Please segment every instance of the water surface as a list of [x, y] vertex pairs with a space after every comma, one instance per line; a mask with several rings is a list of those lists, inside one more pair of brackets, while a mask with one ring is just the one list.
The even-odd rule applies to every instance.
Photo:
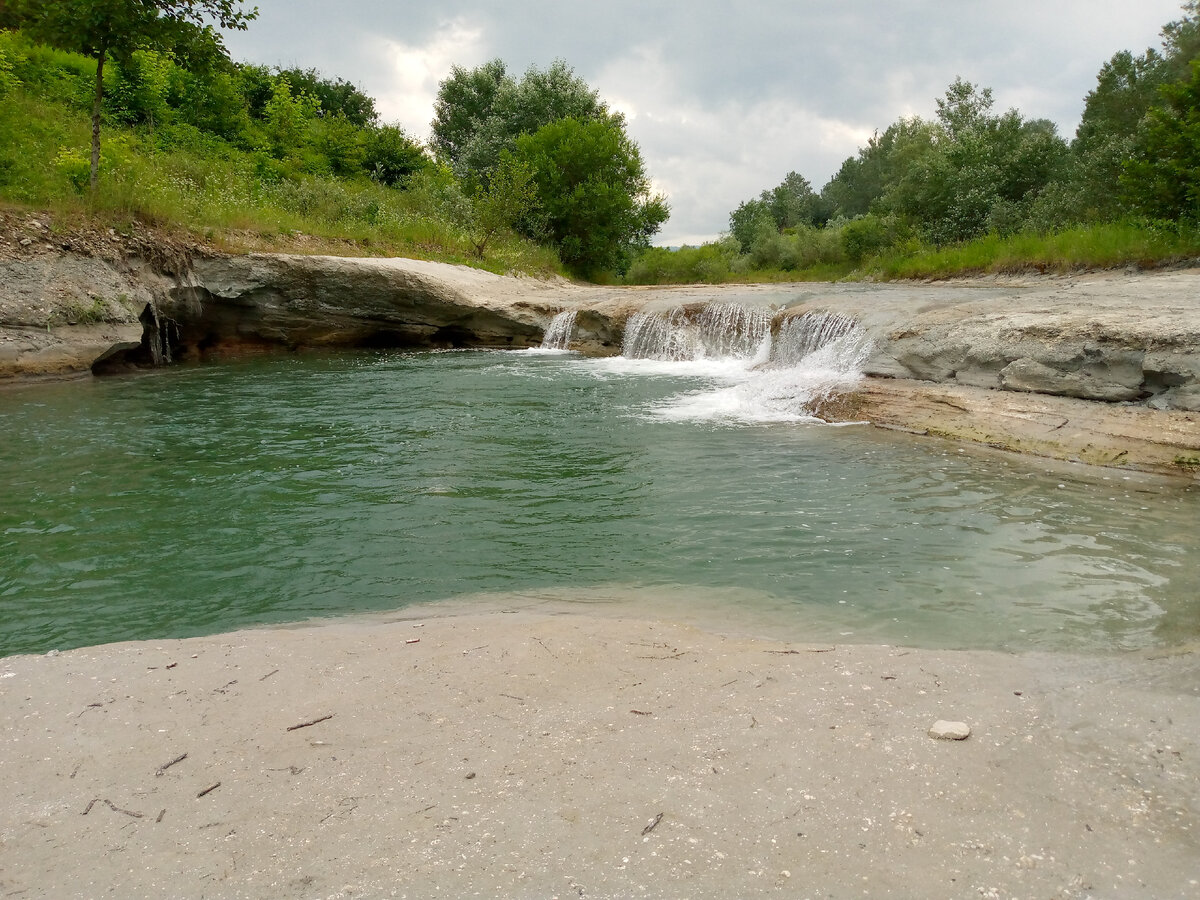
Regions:
[[128, 639], [184, 636], [323, 616], [397, 609], [449, 598], [498, 598], [656, 614], [715, 610], [731, 627], [794, 638], [901, 643], [921, 646], [1106, 650], [1173, 644], [1200, 636], [1200, 583], [1195, 566], [1200, 497], [1190, 485], [978, 451], [871, 429], [804, 424], [803, 417], [746, 413], [757, 383], [722, 365], [586, 360], [573, 355], [474, 351], [273, 358], [74, 383], [27, 386], [0, 393], [0, 655]]

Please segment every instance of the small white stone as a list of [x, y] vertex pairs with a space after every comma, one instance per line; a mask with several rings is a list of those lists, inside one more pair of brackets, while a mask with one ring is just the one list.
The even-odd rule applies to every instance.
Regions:
[[966, 723], [943, 720], [937, 720], [927, 733], [933, 738], [943, 740], [966, 740], [970, 734], [970, 728]]

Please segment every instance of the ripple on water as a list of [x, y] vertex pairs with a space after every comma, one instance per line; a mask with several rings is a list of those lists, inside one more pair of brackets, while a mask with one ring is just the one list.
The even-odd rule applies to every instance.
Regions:
[[1187, 486], [956, 448], [878, 431], [760, 422], [734, 416], [658, 415], [754, 381], [744, 360], [703, 365], [585, 359], [572, 354], [474, 353], [389, 353], [262, 360], [69, 385], [42, 385], [0, 395], [7, 432], [0, 449], [0, 556], [0, 652], [34, 651], [127, 638], [185, 635], [470, 596], [575, 598], [571, 603], [621, 606], [634, 613], [679, 617], [688, 604], [733, 631], [952, 647], [1111, 649], [1173, 643], [1198, 636], [1197, 492]]

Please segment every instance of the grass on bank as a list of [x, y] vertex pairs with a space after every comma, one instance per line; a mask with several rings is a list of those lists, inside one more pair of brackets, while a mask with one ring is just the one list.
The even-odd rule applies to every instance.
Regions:
[[[450, 175], [435, 169], [415, 175], [405, 190], [391, 188], [365, 177], [340, 177], [299, 171], [264, 151], [247, 151], [187, 124], [132, 128], [105, 123], [100, 187], [94, 196], [87, 189], [90, 132], [87, 59], [39, 47], [39, 64], [46, 75], [36, 91], [16, 85], [0, 92], [0, 202], [32, 211], [47, 210], [64, 230], [76, 221], [119, 228], [134, 221], [231, 251], [257, 250], [421, 258], [484, 268], [499, 273], [566, 274], [554, 250], [505, 232], [494, 239], [484, 260], [477, 259], [471, 237], [471, 205]], [[960, 276], [1159, 266], [1200, 258], [1200, 228], [1195, 223], [1143, 221], [1070, 228], [1044, 234], [988, 235], [970, 242], [940, 248], [923, 243], [895, 224], [869, 216], [820, 228], [806, 227], [764, 237], [745, 253], [732, 238], [677, 250], [653, 247], [638, 258], [624, 278], [600, 278], [625, 284], [754, 283], [872, 279], [934, 279]]]
[[755, 259], [753, 252], [744, 255], [730, 238], [696, 247], [685, 246], [676, 250], [654, 248], [637, 258], [625, 279], [626, 284], [657, 285], [693, 283], [766, 283], [853, 280], [929, 279], [1030, 273], [1065, 273], [1078, 270], [1135, 267], [1149, 269], [1192, 262], [1200, 265], [1200, 228], [1195, 223], [1142, 221], [1078, 226], [1046, 233], [992, 234], [967, 242], [939, 248], [912, 238], [853, 262], [840, 247], [835, 230], [816, 238], [824, 229], [808, 229], [810, 235], [780, 235], [785, 252], [772, 259]]
[[1147, 269], [1200, 260], [1200, 228], [1186, 223], [1131, 223], [1127, 222], [1074, 227], [1046, 234], [1026, 233], [1003, 237], [993, 234], [966, 243], [941, 248], [929, 247], [878, 256], [864, 265], [862, 274], [887, 279], [943, 278], [974, 274], [1013, 274], [1032, 271], [1062, 273], [1084, 269], [1110, 269], [1132, 266]]
[[367, 180], [281, 172], [277, 161], [262, 153], [243, 151], [187, 125], [160, 129], [104, 127], [100, 184], [94, 196], [87, 187], [91, 132], [87, 115], [16, 89], [0, 99], [0, 202], [31, 210], [48, 210], [62, 228], [74, 223], [102, 223], [117, 228], [134, 221], [230, 250], [272, 249], [348, 255], [409, 257], [469, 265], [500, 273], [519, 272], [540, 275], [565, 275], [555, 251], [507, 232], [493, 240], [483, 261], [475, 255], [471, 241], [468, 202], [449, 175], [435, 171], [416, 175], [406, 191]]

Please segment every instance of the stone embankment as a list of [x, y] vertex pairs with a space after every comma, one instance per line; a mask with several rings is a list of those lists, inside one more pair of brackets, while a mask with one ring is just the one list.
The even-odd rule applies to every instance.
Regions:
[[926, 284], [840, 284], [651, 288], [606, 288], [501, 276], [465, 267], [420, 261], [255, 254], [247, 256], [148, 253], [144, 243], [128, 247], [60, 245], [44, 234], [0, 249], [0, 381], [32, 376], [83, 374], [265, 350], [349, 347], [536, 347], [553, 314], [570, 307], [579, 310], [572, 347], [595, 354], [617, 353], [625, 320], [634, 311], [719, 300], [777, 306], [786, 316], [831, 309], [856, 317], [876, 342], [862, 389], [829, 405], [824, 414], [1061, 458], [1193, 474], [1200, 470], [1200, 270], [1126, 274], [1106, 273], [1005, 282], [980, 280]]

